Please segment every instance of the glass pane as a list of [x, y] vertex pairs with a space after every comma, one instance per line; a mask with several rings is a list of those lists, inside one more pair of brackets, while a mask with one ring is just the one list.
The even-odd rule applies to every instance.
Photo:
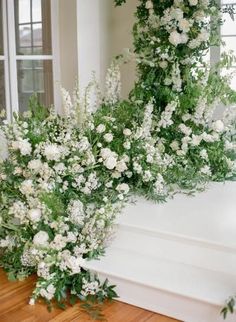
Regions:
[[48, 55], [52, 54], [51, 37], [51, 9], [49, 0], [15, 0], [15, 17], [16, 39], [16, 50], [18, 55]]
[[235, 19], [233, 20], [228, 13], [224, 13], [223, 16], [224, 23], [221, 27], [221, 34], [224, 35], [236, 35], [236, 15], [234, 15]]
[[221, 3], [224, 4], [234, 4], [235, 2], [235, 0], [221, 0]]
[[230, 75], [231, 79], [231, 85], [232, 89], [236, 90], [236, 68], [232, 68], [228, 70], [224, 69], [223, 69], [221, 73], [223, 77], [225, 75]]
[[3, 43], [3, 15], [2, 4], [2, 0], [0, 0], [0, 55], [3, 55], [4, 54]]
[[0, 114], [3, 109], [5, 109], [5, 91], [4, 74], [4, 62], [2, 61], [0, 61]]
[[42, 15], [41, 0], [33, 0], [33, 4], [32, 13], [33, 22], [41, 22], [42, 20]]
[[18, 2], [18, 8], [19, 8], [18, 12], [16, 10], [16, 16], [17, 14], [18, 13], [19, 19], [20, 20], [18, 20], [20, 24], [25, 23], [30, 23], [31, 19], [30, 4], [31, 0], [21, 0], [16, 2]]
[[235, 56], [236, 54], [236, 37], [222, 37], [222, 39], [225, 44], [226, 45], [222, 47], [222, 51], [225, 52], [229, 52], [231, 49], [234, 53]]
[[29, 99], [34, 93], [38, 94], [39, 101], [46, 106], [50, 106], [53, 102], [53, 83], [52, 64], [52, 60], [20, 60], [17, 62], [18, 80], [18, 86], [19, 102], [20, 112], [26, 111], [28, 107], [28, 103]]

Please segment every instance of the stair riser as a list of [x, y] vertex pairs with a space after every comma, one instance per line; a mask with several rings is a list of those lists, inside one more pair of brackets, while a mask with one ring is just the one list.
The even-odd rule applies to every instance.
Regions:
[[[112, 284], [118, 285], [117, 290], [120, 298], [117, 300], [130, 304], [180, 320], [186, 322], [221, 322], [226, 321], [219, 315], [220, 307], [216, 306], [192, 299], [160, 290], [152, 288], [115, 277], [107, 275], [99, 274], [99, 277], [103, 279], [108, 278]], [[236, 316], [229, 316], [226, 322], [236, 322]]]
[[206, 244], [202, 243], [199, 245], [187, 241], [181, 241], [161, 238], [157, 236], [150, 235], [141, 231], [137, 232], [130, 229], [125, 230], [125, 227], [120, 227], [116, 237], [112, 244], [112, 247], [123, 248], [127, 250], [141, 253], [152, 257], [156, 257], [174, 261], [194, 266], [225, 273], [230, 274], [236, 273], [236, 254], [219, 249], [213, 249]]

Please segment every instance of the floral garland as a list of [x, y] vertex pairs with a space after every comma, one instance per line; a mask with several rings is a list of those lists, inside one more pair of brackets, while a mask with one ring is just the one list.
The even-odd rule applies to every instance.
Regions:
[[[49, 305], [54, 298], [63, 307], [69, 298], [72, 304], [77, 298], [87, 301], [102, 301], [116, 297], [113, 286], [100, 282], [98, 277], [83, 268], [84, 260], [100, 256], [112, 235], [112, 228], [116, 215], [129, 199], [130, 192], [141, 194], [160, 202], [180, 191], [190, 193], [203, 189], [210, 180], [223, 180], [235, 177], [235, 117], [228, 110], [223, 119], [212, 121], [212, 115], [219, 102], [230, 105], [236, 102], [236, 93], [229, 87], [229, 78], [220, 76], [218, 70], [223, 67], [229, 68], [234, 60], [232, 55], [224, 55], [220, 63], [210, 68], [202, 58], [211, 44], [218, 44], [220, 40], [213, 32], [221, 21], [219, 8], [206, 0], [145, 1], [141, 0], [136, 13], [138, 20], [134, 28], [135, 57], [137, 62], [139, 78], [128, 102], [120, 99], [120, 77], [118, 65], [113, 63], [107, 74], [105, 96], [101, 97], [99, 87], [95, 81], [90, 82], [82, 98], [76, 86], [72, 99], [66, 90], [62, 89], [64, 108], [64, 116], [57, 115], [53, 109], [49, 110], [43, 107], [33, 98], [30, 103], [30, 111], [22, 115], [16, 115], [13, 123], [3, 125], [2, 129], [8, 141], [9, 156], [0, 163], [0, 248], [2, 252], [0, 262], [11, 279], [22, 279], [36, 272], [39, 280], [29, 303], [33, 304], [41, 296]], [[209, 16], [213, 16], [215, 23], [209, 23]], [[117, 6], [126, 1], [115, 0]], [[98, 100], [91, 99], [94, 91]]]

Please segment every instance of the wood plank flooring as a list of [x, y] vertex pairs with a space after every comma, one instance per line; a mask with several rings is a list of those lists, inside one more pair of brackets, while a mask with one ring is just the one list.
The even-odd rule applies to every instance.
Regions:
[[[83, 322], [94, 321], [85, 314], [81, 312], [81, 310], [78, 305], [69, 308], [64, 311], [59, 309], [54, 309], [50, 314], [46, 307], [43, 303], [38, 303], [34, 306], [28, 305], [29, 298], [32, 291], [35, 280], [35, 277], [31, 277], [22, 282], [9, 282], [5, 273], [0, 268], [0, 322]], [[104, 306], [103, 312], [108, 322], [178, 322], [178, 321], [170, 318], [147, 311], [142, 309], [119, 302], [112, 302], [114, 303], [109, 303]]]

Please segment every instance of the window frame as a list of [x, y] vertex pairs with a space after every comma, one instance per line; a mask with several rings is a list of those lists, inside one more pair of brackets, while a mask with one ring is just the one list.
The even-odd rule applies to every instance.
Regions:
[[15, 11], [14, 0], [2, 0], [3, 12], [3, 32], [4, 52], [4, 56], [0, 56], [0, 60], [4, 60], [5, 87], [6, 107], [7, 119], [10, 121], [14, 112], [19, 112], [18, 86], [17, 71], [17, 62], [21, 60], [48, 60], [52, 61], [53, 79], [53, 93], [54, 105], [57, 111], [60, 111], [60, 106], [61, 102], [60, 95], [60, 72], [59, 31], [59, 25], [58, 0], [51, 0], [51, 26], [52, 48], [52, 55], [17, 55], [16, 50], [15, 16]]

